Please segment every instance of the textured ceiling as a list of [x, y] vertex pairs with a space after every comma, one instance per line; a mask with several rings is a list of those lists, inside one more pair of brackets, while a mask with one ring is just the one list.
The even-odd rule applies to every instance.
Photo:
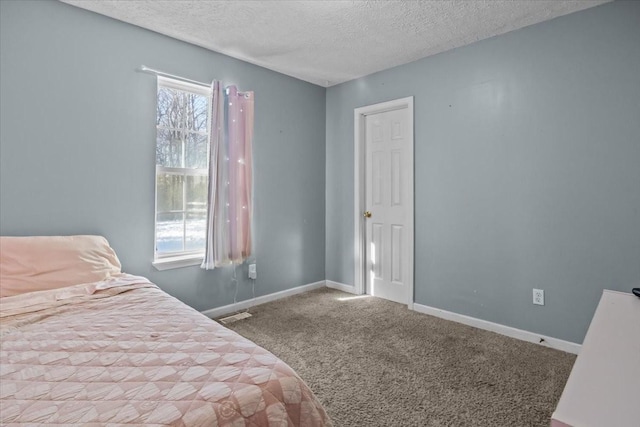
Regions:
[[457, 47], [603, 3], [610, 0], [528, 0], [374, 1], [317, 0], [313, 1], [251, 1], [123, 0], [60, 0], [67, 3], [145, 28], [310, 82], [323, 86], [330, 86]]

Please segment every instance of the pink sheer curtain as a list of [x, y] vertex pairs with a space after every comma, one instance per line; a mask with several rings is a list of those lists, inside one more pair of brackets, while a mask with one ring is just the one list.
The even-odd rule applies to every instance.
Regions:
[[252, 168], [252, 147], [254, 116], [254, 92], [239, 92], [235, 86], [228, 87], [226, 91], [221, 88], [220, 81], [212, 83], [209, 180], [207, 231], [207, 241], [204, 259], [201, 268], [210, 269], [226, 265], [239, 264], [252, 255], [252, 189], [253, 185]]

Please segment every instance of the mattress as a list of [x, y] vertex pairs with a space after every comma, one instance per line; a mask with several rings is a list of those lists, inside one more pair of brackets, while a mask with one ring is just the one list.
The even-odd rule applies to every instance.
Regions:
[[120, 278], [94, 283], [9, 297], [0, 299], [1, 330], [0, 371], [0, 422], [4, 425], [51, 425], [240, 426], [329, 426], [331, 421], [313, 393], [288, 365], [266, 350], [211, 320], [165, 293], [144, 278], [126, 275]]

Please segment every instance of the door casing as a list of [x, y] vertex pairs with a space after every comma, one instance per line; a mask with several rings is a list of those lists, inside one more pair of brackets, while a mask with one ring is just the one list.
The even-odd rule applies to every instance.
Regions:
[[412, 249], [408, 255], [408, 261], [410, 265], [411, 278], [409, 288], [407, 305], [409, 309], [413, 309], [414, 299], [414, 281], [415, 277], [414, 260], [414, 196], [415, 167], [414, 150], [414, 99], [413, 96], [361, 107], [354, 109], [354, 240], [355, 260], [354, 283], [356, 294], [360, 295], [365, 294], [366, 255], [365, 242], [365, 226], [363, 218], [365, 207], [365, 118], [368, 115], [407, 108], [408, 114], [408, 137], [410, 141], [412, 162], [414, 166], [414, 173], [409, 183], [410, 187], [408, 192], [412, 195], [408, 204], [409, 218], [408, 224], [410, 228], [408, 235]]

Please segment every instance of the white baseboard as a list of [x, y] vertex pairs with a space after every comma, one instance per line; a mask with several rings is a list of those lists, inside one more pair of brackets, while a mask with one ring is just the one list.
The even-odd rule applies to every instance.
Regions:
[[292, 296], [298, 294], [321, 288], [327, 286], [324, 280], [305, 285], [254, 298], [223, 306], [202, 311], [202, 314], [213, 319], [258, 305]]
[[[541, 345], [574, 354], [578, 354], [581, 348], [580, 344], [542, 335], [496, 323], [432, 307], [413, 302], [413, 311], [429, 315], [497, 333], [513, 338]], [[212, 319], [243, 310], [251, 307], [324, 287], [335, 289], [356, 295], [355, 287], [341, 283], [328, 280], [320, 281], [274, 293], [203, 311], [202, 313]]]
[[357, 294], [354, 286], [348, 285], [341, 283], [328, 280], [326, 280], [326, 287], [330, 288], [353, 294]]
[[581, 348], [580, 344], [562, 340], [511, 327], [476, 318], [444, 310], [416, 303], [413, 303], [413, 310], [417, 312], [460, 323], [470, 326], [504, 335], [513, 338], [541, 345], [574, 354], [578, 354]]

